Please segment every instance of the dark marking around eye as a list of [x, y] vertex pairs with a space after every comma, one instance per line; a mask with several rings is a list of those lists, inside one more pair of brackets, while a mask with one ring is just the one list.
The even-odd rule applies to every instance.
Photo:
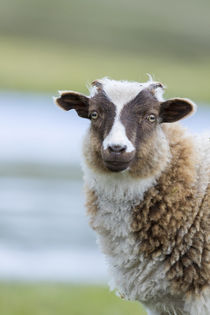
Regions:
[[152, 123], [154, 123], [156, 120], [156, 116], [153, 114], [151, 114], [147, 116], [147, 120]]
[[137, 150], [143, 139], [145, 140], [153, 131], [155, 127], [155, 123], [158, 119], [158, 116], [160, 105], [159, 101], [156, 98], [150, 87], [141, 91], [133, 100], [126, 104], [122, 110], [120, 118], [125, 128], [128, 139], [134, 144]]
[[[97, 94], [90, 99], [90, 110], [89, 114], [91, 119], [91, 113], [95, 113], [94, 114], [91, 120], [92, 120], [93, 124], [91, 126], [95, 131], [95, 133], [102, 141], [110, 131], [114, 122], [114, 119], [116, 114], [116, 110], [115, 106], [109, 99], [106, 95], [103, 89], [99, 90]], [[98, 115], [96, 119], [95, 115], [96, 111]]]
[[97, 112], [95, 111], [94, 111], [90, 113], [90, 118], [94, 120], [96, 120], [98, 117], [99, 116]]

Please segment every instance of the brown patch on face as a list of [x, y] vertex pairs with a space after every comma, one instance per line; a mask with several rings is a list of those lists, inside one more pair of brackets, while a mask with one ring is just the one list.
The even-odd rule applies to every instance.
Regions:
[[83, 147], [83, 152], [86, 159], [87, 164], [93, 169], [97, 171], [105, 172], [105, 173], [109, 172], [103, 161], [102, 152], [103, 149], [102, 146], [103, 141], [108, 133], [109, 133], [112, 127], [114, 120], [115, 114], [115, 105], [111, 102], [109, 100], [101, 88], [96, 95], [90, 99], [89, 104], [89, 117], [91, 113], [96, 111], [98, 113], [98, 117], [96, 120], [92, 120], [91, 123], [90, 129]]
[[167, 278], [171, 283], [171, 290], [174, 295], [180, 295], [194, 293], [199, 294], [205, 287], [210, 285], [210, 243], [209, 239], [210, 227], [210, 216], [209, 212], [210, 206], [210, 185], [207, 190], [205, 196], [201, 195], [197, 190], [199, 178], [197, 178], [196, 169], [196, 165], [197, 157], [194, 151], [192, 139], [183, 137], [181, 129], [178, 132], [177, 126], [164, 126], [165, 132], [169, 140], [173, 158], [170, 164], [162, 174], [157, 185], [145, 193], [144, 200], [137, 206], [133, 210], [133, 220], [132, 227], [137, 240], [141, 243], [140, 251], [148, 258], [164, 257], [164, 261], [167, 274]]
[[158, 116], [159, 103], [150, 91], [150, 89], [145, 89], [138, 94], [132, 101], [125, 105], [121, 113], [121, 118], [120, 116], [121, 121], [125, 127], [127, 136], [129, 140], [133, 143], [137, 150], [138, 146], [141, 142], [142, 138], [150, 134], [156, 125], [157, 124], [150, 124], [146, 118], [149, 114], [154, 114]]
[[[158, 100], [156, 99], [154, 89], [155, 87], [152, 86], [146, 89], [145, 89], [138, 94], [135, 99], [128, 103], [123, 109], [121, 115], [121, 120], [126, 129], [126, 133], [128, 138], [133, 144], [136, 150], [136, 154], [134, 159], [131, 164], [129, 172], [133, 177], [137, 177], [144, 178], [150, 176], [152, 176], [159, 171], [160, 167], [159, 164], [163, 162], [163, 160], [167, 158], [167, 154], [164, 149], [157, 151], [157, 143], [160, 141], [157, 132], [157, 128], [159, 124], [159, 114], [160, 104]], [[149, 115], [154, 115], [155, 121], [151, 123], [148, 119]]]
[[83, 144], [83, 153], [85, 157], [86, 162], [88, 166], [89, 167], [95, 171], [98, 172], [106, 173], [110, 173], [110, 172], [106, 167], [104, 164], [101, 153], [101, 149], [102, 145], [101, 141], [98, 135], [90, 128], [89, 132], [87, 135]]
[[[149, 88], [142, 90], [131, 102], [124, 106], [122, 110], [120, 119], [125, 127], [127, 136], [137, 149], [139, 144], [140, 144], [142, 139], [152, 132], [157, 124], [158, 120], [159, 108], [160, 104]], [[157, 117], [156, 122], [151, 124], [147, 119], [149, 114], [153, 114]]]
[[154, 130], [152, 133], [143, 139], [137, 152], [136, 157], [132, 164], [130, 168], [129, 173], [133, 178], [147, 178], [152, 176], [156, 176], [166, 166], [169, 156], [168, 146], [166, 144], [160, 137], [158, 130]]
[[115, 113], [115, 105], [111, 102], [109, 100], [102, 89], [96, 95], [89, 100], [89, 117], [91, 113], [96, 111], [98, 114], [98, 118], [94, 121], [93, 119], [91, 125], [91, 130], [97, 134], [97, 136], [100, 140], [102, 142], [103, 140], [110, 131], [114, 121]]

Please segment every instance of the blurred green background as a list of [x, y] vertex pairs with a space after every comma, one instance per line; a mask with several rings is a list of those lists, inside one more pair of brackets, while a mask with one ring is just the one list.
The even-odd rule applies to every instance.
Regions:
[[0, 313], [3, 315], [78, 315], [147, 315], [143, 308], [139, 303], [122, 301], [112, 293], [102, 286], [98, 287], [83, 285], [85, 286], [72, 286], [64, 284], [25, 284], [19, 285], [14, 283], [0, 285]]
[[147, 80], [146, 73], [152, 74], [156, 80], [160, 80], [168, 86], [167, 96], [186, 96], [198, 101], [209, 102], [210, 96], [209, 88], [210, 52], [210, 2], [206, 0], [197, 1], [193, 0], [174, 1], [166, 0], [155, 1], [151, 0], [61, 0], [57, 1], [51, 0], [1, 0], [0, 21], [0, 86], [4, 89], [14, 89], [55, 92], [59, 89], [77, 89], [84, 92], [86, 83], [100, 77], [107, 76], [117, 79], [125, 79], [141, 81]]
[[[180, 1], [162, 0], [158, 1], [150, 0], [20, 0], [0, 0], [0, 90], [7, 93], [11, 91], [40, 93], [44, 92], [48, 95], [55, 95], [58, 90], [78, 90], [87, 93], [86, 85], [95, 79], [107, 76], [116, 79], [124, 79], [138, 81], [147, 81], [147, 72], [167, 86], [166, 96], [171, 97], [175, 96], [188, 97], [199, 103], [210, 104], [209, 76], [210, 72], [210, 0], [186, 0]], [[14, 283], [2, 282], [0, 286], [0, 314], [7, 315], [88, 315], [107, 315], [146, 314], [139, 304], [122, 301], [102, 286], [87, 285], [57, 284], [52, 282], [46, 283]], [[25, 163], [24, 170], [12, 162], [9, 167], [0, 169], [0, 177], [4, 178], [15, 169], [14, 177], [31, 175], [46, 172], [46, 165], [39, 169], [30, 165], [30, 171]], [[58, 161], [57, 169], [60, 175], [60, 165]], [[55, 174], [57, 168], [53, 167]]]

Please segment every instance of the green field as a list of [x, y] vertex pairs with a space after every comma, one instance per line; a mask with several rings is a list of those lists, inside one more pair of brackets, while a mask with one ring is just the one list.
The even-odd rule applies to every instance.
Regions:
[[72, 0], [68, 1], [42, 0], [2, 0], [0, 14], [0, 89], [50, 92], [54, 95], [58, 89], [75, 89], [85, 93], [88, 92], [85, 87], [87, 83], [104, 76], [108, 76], [117, 79], [125, 79], [139, 81], [147, 80], [146, 72], [152, 74], [156, 80], [163, 82], [168, 88], [165, 96], [171, 97], [175, 96], [188, 97], [200, 102], [210, 103], [209, 75], [210, 69], [210, 2], [206, 0], [198, 1], [194, 0], [176, 1], [133, 0], [129, 1], [121, 0]]
[[162, 56], [163, 57], [168, 56], [172, 59], [197, 60], [209, 57], [210, 45], [209, 37], [210, 35], [210, 2], [207, 0], [179, 0], [175, 1], [161, 0], [157, 1], [153, 0], [132, 0], [128, 1], [124, 0], [57, 0], [1, 0], [0, 21], [0, 34], [31, 39], [39, 38], [53, 40], [59, 49], [60, 43], [73, 46], [82, 46], [84, 51], [86, 47], [94, 48], [101, 48], [106, 51], [131, 52], [156, 57]]
[[89, 286], [75, 286], [60, 284], [36, 284], [0, 283], [0, 314], [3, 315], [129, 315], [147, 315], [139, 303], [129, 302], [123, 301], [112, 293], [108, 291], [108, 289], [103, 287]]
[[209, 81], [210, 65], [210, 57], [199, 61], [187, 60], [182, 61], [175, 59], [172, 62], [169, 57], [155, 57], [128, 52], [120, 53], [87, 48], [85, 50], [81, 47], [68, 47], [61, 44], [57, 46], [52, 42], [41, 40], [31, 40], [0, 37], [1, 44], [0, 59], [0, 83], [1, 89], [39, 91], [55, 94], [59, 89], [63, 90], [67, 89], [78, 90], [82, 92], [87, 93], [86, 85], [93, 80], [105, 76], [109, 76], [116, 79], [124, 79], [142, 81], [148, 80], [146, 73], [152, 74], [156, 80], [159, 80], [167, 85], [166, 96], [173, 97], [173, 96], [188, 97], [194, 100], [209, 103], [210, 97]]

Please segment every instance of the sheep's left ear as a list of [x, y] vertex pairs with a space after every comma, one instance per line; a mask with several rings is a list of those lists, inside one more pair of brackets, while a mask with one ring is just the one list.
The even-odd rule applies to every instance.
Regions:
[[161, 120], [161, 122], [166, 122], [168, 123], [175, 122], [189, 115], [193, 114], [196, 110], [196, 105], [191, 101], [187, 99], [177, 98], [173, 98], [175, 99], [170, 99], [161, 103], [160, 106], [160, 113], [159, 113]]
[[88, 118], [89, 100], [89, 98], [84, 95], [83, 94], [72, 91], [59, 91], [60, 97], [54, 99], [55, 103], [63, 109], [67, 111], [72, 110], [70, 109], [75, 109], [77, 113], [80, 117], [87, 118]]

